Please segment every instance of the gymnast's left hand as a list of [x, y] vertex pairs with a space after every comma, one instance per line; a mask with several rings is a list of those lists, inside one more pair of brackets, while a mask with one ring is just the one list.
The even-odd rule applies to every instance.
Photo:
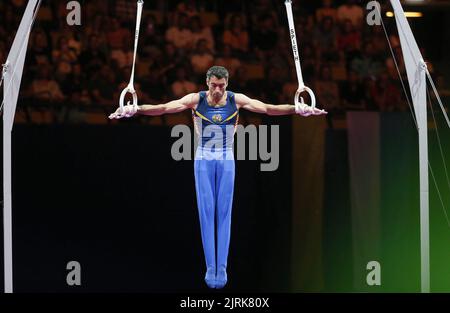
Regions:
[[123, 110], [119, 107], [115, 112], [109, 115], [109, 119], [120, 119], [124, 117], [130, 117], [134, 116], [137, 112], [138, 110], [136, 106], [132, 105], [127, 105], [123, 107]]
[[316, 115], [323, 115], [328, 114], [328, 112], [322, 109], [314, 108], [305, 104], [299, 103], [295, 105], [295, 113], [305, 117], [307, 116]]

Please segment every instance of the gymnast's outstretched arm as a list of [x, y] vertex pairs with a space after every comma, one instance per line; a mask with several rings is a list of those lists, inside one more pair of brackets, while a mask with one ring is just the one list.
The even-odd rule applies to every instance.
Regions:
[[168, 102], [164, 104], [159, 104], [155, 105], [147, 104], [139, 105], [137, 110], [131, 105], [124, 106], [124, 112], [120, 112], [120, 107], [114, 113], [110, 114], [109, 119], [119, 119], [125, 116], [125, 112], [130, 117], [136, 114], [143, 115], [147, 115], [154, 116], [166, 114], [177, 113], [189, 109], [193, 108], [199, 101], [199, 97], [198, 93], [191, 93], [179, 99]]
[[293, 105], [287, 104], [282, 104], [276, 105], [263, 103], [263, 102], [249, 97], [243, 94], [236, 93], [235, 96], [236, 103], [239, 109], [242, 108], [253, 112], [266, 114], [269, 115], [281, 115], [298, 114], [303, 116], [316, 115], [320, 115], [327, 114], [326, 110], [322, 110], [317, 108], [313, 108], [307, 105], [302, 106], [297, 108]]

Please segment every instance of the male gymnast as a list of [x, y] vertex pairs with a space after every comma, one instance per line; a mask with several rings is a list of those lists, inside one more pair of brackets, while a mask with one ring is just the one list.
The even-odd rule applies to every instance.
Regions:
[[[189, 94], [179, 99], [164, 104], [152, 105], [146, 104], [135, 107], [131, 105], [124, 106], [123, 111], [117, 110], [108, 117], [112, 119], [118, 119], [132, 116], [136, 114], [154, 116], [175, 113], [191, 109], [195, 128], [199, 138], [199, 143], [195, 153], [194, 170], [196, 192], [203, 248], [206, 264], [205, 283], [211, 288], [221, 289], [227, 284], [227, 261], [229, 248], [235, 172], [233, 149], [234, 135], [238, 121], [239, 109], [245, 109], [253, 112], [271, 115], [281, 115], [298, 114], [302, 116], [319, 115], [328, 114], [324, 110], [313, 108], [303, 103], [274, 105], [264, 103], [240, 93], [235, 93], [227, 90], [229, 75], [227, 69], [221, 66], [213, 66], [206, 72], [206, 83], [209, 90]], [[217, 232], [217, 250], [215, 242], [216, 230]], [[217, 229], [215, 224], [217, 220]]]

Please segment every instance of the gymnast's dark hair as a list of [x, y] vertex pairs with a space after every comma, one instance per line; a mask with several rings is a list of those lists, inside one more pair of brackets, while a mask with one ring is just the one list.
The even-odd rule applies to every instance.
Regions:
[[219, 66], [211, 66], [213, 67], [209, 68], [206, 74], [207, 81], [208, 80], [213, 76], [217, 77], [219, 79], [224, 78], [228, 81], [229, 76], [229, 72], [228, 71], [225, 67]]

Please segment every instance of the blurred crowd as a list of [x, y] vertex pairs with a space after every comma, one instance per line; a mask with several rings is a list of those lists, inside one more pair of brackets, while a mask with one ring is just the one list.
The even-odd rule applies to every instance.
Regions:
[[[226, 0], [220, 1], [193, 0], [179, 1], [145, 1], [140, 33], [135, 83], [140, 103], [163, 103], [188, 93], [206, 89], [205, 72], [211, 65], [224, 65], [230, 72], [229, 90], [244, 93], [268, 103], [292, 103], [297, 86], [297, 81], [284, 4], [280, 1], [263, 0], [247, 1]], [[65, 1], [51, 2], [43, 1], [38, 17], [34, 25], [28, 49], [18, 108], [24, 122], [42, 122], [48, 115], [52, 122], [107, 123], [107, 115], [117, 108], [120, 93], [129, 81], [133, 57], [136, 2], [127, 0], [81, 1], [81, 26], [68, 26], [66, 19], [68, 12]], [[297, 37], [304, 80], [315, 92], [318, 106], [331, 112], [330, 117], [338, 119], [348, 110], [406, 111], [408, 107], [397, 69], [390, 52], [390, 42], [398, 64], [400, 75], [406, 77], [399, 40], [394, 29], [393, 19], [387, 22], [389, 44], [382, 26], [367, 24], [365, 3], [353, 0], [305, 0], [293, 5]], [[4, 63], [10, 46], [27, 0], [10, 0], [0, 2], [0, 62]], [[163, 117], [151, 122], [165, 124], [175, 122], [167, 117]], [[251, 113], [242, 113], [244, 122], [256, 117]], [[188, 119], [190, 112], [183, 112], [182, 117]]]

